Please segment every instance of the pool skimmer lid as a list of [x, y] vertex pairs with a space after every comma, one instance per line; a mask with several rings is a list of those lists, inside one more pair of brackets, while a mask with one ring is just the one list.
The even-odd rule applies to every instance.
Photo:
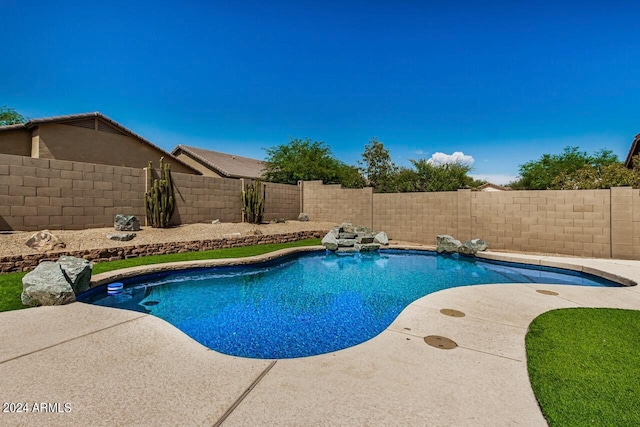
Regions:
[[465, 313], [462, 312], [457, 310], [451, 309], [442, 309], [441, 308], [440, 313], [451, 317], [465, 317]]
[[458, 346], [457, 343], [450, 339], [442, 336], [431, 335], [424, 338], [425, 343], [433, 347], [441, 349], [445, 349], [447, 350], [456, 348]]
[[555, 296], [560, 295], [556, 292], [547, 290], [539, 289], [540, 290], [536, 290], [536, 292], [541, 294]]

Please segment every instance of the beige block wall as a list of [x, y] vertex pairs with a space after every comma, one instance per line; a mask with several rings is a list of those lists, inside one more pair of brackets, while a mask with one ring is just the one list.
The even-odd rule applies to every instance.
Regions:
[[345, 221], [367, 225], [368, 214], [371, 210], [373, 229], [386, 231], [392, 239], [428, 244], [435, 244], [437, 234], [449, 234], [463, 241], [472, 238], [481, 238], [489, 242], [492, 249], [562, 254], [575, 256], [630, 259], [640, 259], [640, 190], [625, 187], [602, 190], [474, 192], [462, 189], [456, 192], [424, 193], [370, 194], [370, 198], [356, 196], [366, 194], [366, 190], [347, 190], [335, 185], [324, 186], [317, 182], [305, 182], [303, 191], [304, 209], [315, 220], [339, 223]]
[[301, 190], [299, 186], [295, 185], [280, 184], [274, 183], [266, 183], [266, 194], [264, 219], [267, 221], [283, 218], [292, 220], [297, 219], [301, 211]]
[[373, 194], [374, 210], [374, 229], [378, 231], [385, 231], [391, 239], [427, 244], [435, 244], [437, 234], [443, 234], [458, 235], [458, 192], [431, 192], [427, 193], [399, 193]]
[[78, 229], [112, 226], [115, 215], [119, 213], [144, 217], [143, 193], [145, 176], [142, 170], [58, 160], [38, 159], [20, 156], [0, 155], [0, 230]]
[[[131, 136], [84, 128], [72, 125], [51, 123], [38, 126], [39, 144], [39, 157], [45, 159], [54, 159], [137, 168], [143, 168], [147, 166], [149, 161], [153, 161], [156, 168], [158, 160], [167, 154]], [[169, 162], [173, 172], [193, 174], [192, 170], [177, 162]]]
[[321, 181], [307, 181], [303, 183], [303, 212], [309, 215], [310, 221], [327, 221], [339, 224], [343, 222], [350, 222], [355, 224], [369, 227], [373, 227], [373, 209], [372, 205], [373, 199], [373, 193], [371, 188], [357, 189], [344, 189], [339, 185], [323, 185]]
[[176, 210], [172, 219], [172, 224], [183, 224], [203, 222], [210, 222], [217, 219], [223, 222], [241, 222], [241, 181], [236, 179], [208, 177], [199, 175], [172, 173], [172, 177], [175, 185]]
[[[0, 230], [81, 229], [112, 226], [116, 214], [136, 215], [144, 226], [145, 220], [144, 198], [146, 171], [141, 169], [50, 159], [36, 159], [27, 157], [0, 154]], [[172, 221], [173, 225], [213, 221], [218, 219], [224, 222], [241, 222], [241, 180], [178, 173], [172, 174], [175, 186], [176, 208]], [[300, 189], [296, 186], [268, 183], [267, 192], [265, 219], [283, 218], [296, 219], [300, 211]]]
[[491, 248], [530, 252], [558, 253], [578, 256], [597, 257], [611, 257], [611, 202], [609, 190], [577, 190], [566, 191], [549, 190], [537, 191], [471, 192], [471, 232], [474, 238], [481, 238], [490, 243]]

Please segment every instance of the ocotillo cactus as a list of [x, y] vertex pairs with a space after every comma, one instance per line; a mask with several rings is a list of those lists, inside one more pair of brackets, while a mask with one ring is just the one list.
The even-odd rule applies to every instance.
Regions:
[[149, 163], [147, 180], [149, 188], [145, 195], [145, 201], [146, 213], [148, 224], [155, 228], [166, 228], [169, 224], [175, 208], [175, 202], [173, 184], [171, 177], [170, 165], [164, 163], [163, 158], [160, 158], [159, 165], [160, 170], [159, 175], [160, 179], [155, 179], [153, 175], [153, 166], [151, 160]]
[[262, 222], [264, 211], [265, 189], [265, 185], [259, 180], [255, 180], [241, 193], [242, 205], [242, 210], [245, 215], [246, 220], [250, 223], [259, 224]]

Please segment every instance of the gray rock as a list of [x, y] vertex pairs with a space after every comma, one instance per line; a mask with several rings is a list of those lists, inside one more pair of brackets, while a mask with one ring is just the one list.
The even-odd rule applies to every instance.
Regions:
[[309, 216], [305, 213], [300, 213], [298, 217], [298, 221], [302, 221], [305, 222], [309, 221]]
[[26, 245], [33, 249], [40, 251], [46, 252], [65, 249], [66, 245], [60, 238], [52, 233], [48, 230], [42, 230], [30, 236], [26, 243]]
[[355, 243], [355, 239], [337, 239], [338, 245], [340, 247], [353, 247]]
[[46, 261], [41, 263], [32, 271], [28, 273], [22, 278], [23, 288], [21, 299], [22, 303], [27, 306], [49, 305], [61, 305], [70, 303], [75, 301], [75, 294], [71, 285], [65, 276], [61, 267], [57, 262]]
[[89, 289], [92, 272], [92, 266], [88, 260], [71, 256], [63, 256], [58, 259], [57, 263], [60, 267], [63, 273], [76, 295]]
[[374, 242], [380, 243], [382, 245], [388, 245], [389, 243], [388, 237], [386, 233], [382, 231], [382, 232], [377, 233], [374, 237]]
[[140, 231], [140, 222], [136, 216], [130, 215], [116, 214], [114, 222], [114, 226], [115, 230], [120, 231]]
[[461, 245], [461, 242], [449, 235], [437, 235], [437, 246], [436, 251], [439, 253], [457, 253]]
[[374, 243], [374, 236], [364, 234], [366, 235], [358, 235], [356, 238], [356, 242], [362, 244], [367, 244]]
[[355, 232], [358, 234], [372, 234], [370, 235], [376, 234], [370, 228], [363, 226], [356, 226], [355, 228]]
[[329, 250], [334, 251], [338, 249], [338, 241], [336, 237], [337, 235], [336, 230], [332, 229], [324, 236], [321, 242], [325, 247], [325, 248]]
[[108, 234], [107, 237], [108, 239], [116, 241], [129, 241], [136, 237], [136, 233], [115, 233], [111, 234]]
[[485, 251], [489, 246], [487, 242], [481, 239], [473, 239], [469, 241], [472, 245], [476, 246], [478, 251]]
[[357, 251], [364, 252], [374, 251], [379, 250], [380, 246], [380, 244], [376, 243], [368, 243], [364, 244], [356, 243], [354, 247]]
[[339, 227], [339, 231], [342, 233], [355, 233], [357, 234], [356, 228], [353, 224], [349, 223], [342, 223]]
[[276, 218], [278, 219], [274, 219], [269, 222], [273, 223], [286, 223], [286, 219], [284, 218]]
[[358, 235], [355, 233], [340, 232], [339, 234], [338, 232], [338, 239], [355, 239]]
[[475, 255], [479, 251], [483, 251], [488, 248], [488, 244], [484, 241], [480, 239], [475, 239], [466, 241], [462, 244], [458, 250], [460, 254], [467, 255]]
[[218, 219], [216, 219], [212, 221], [212, 224], [219, 224], [222, 222]]

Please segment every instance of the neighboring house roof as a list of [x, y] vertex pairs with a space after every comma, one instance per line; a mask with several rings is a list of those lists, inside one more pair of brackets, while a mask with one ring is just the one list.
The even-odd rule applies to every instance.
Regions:
[[636, 135], [632, 143], [626, 159], [625, 161], [625, 165], [628, 169], [633, 167], [632, 160], [634, 156], [640, 154], [640, 134], [639, 134], [637, 135]]
[[4, 126], [0, 126], [0, 131], [26, 129], [30, 129], [40, 124], [59, 123], [66, 123], [78, 121], [96, 117], [121, 131], [126, 134], [135, 138], [159, 151], [165, 155], [172, 161], [178, 162], [185, 167], [193, 171], [197, 174], [201, 174], [201, 172], [177, 158], [171, 154], [139, 135], [99, 112], [86, 113], [48, 117], [45, 118], [31, 119], [24, 123]]
[[182, 152], [215, 172], [220, 176], [234, 178], [249, 178], [254, 179], [260, 177], [265, 167], [265, 163], [259, 160], [230, 154], [188, 146], [183, 145], [179, 145], [171, 152], [175, 157]]
[[481, 185], [476, 188], [477, 191], [491, 191], [491, 189], [495, 190], [496, 191], [510, 191], [511, 189], [512, 188], [502, 186], [495, 184], [491, 183], [488, 183]]

